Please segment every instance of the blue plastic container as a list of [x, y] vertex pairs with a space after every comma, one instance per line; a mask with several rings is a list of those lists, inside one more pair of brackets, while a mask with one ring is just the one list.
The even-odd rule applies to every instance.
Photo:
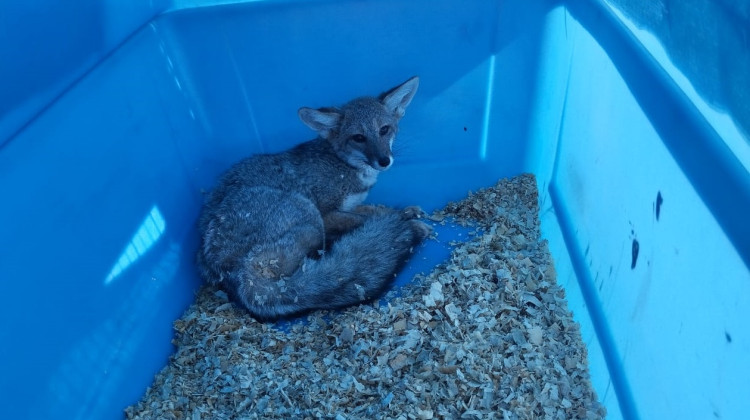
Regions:
[[195, 223], [204, 191], [211, 188], [220, 172], [244, 155], [281, 150], [312, 136], [296, 118], [297, 107], [339, 104], [357, 95], [374, 94], [417, 74], [421, 86], [402, 124], [396, 165], [381, 177], [369, 200], [392, 205], [421, 205], [429, 211], [503, 177], [532, 171], [537, 176], [544, 236], [549, 240], [559, 275], [588, 346], [593, 383], [612, 418], [739, 419], [746, 415], [750, 372], [750, 222], [749, 143], [726, 116], [707, 107], [652, 40], [606, 4], [592, 0], [546, 1], [441, 0], [257, 1], [144, 0], [125, 2], [93, 0], [78, 2], [4, 2], [0, 7], [0, 390], [3, 418], [119, 418], [124, 407], [138, 400], [171, 353], [172, 322], [188, 307], [199, 284], [193, 259], [197, 241]]

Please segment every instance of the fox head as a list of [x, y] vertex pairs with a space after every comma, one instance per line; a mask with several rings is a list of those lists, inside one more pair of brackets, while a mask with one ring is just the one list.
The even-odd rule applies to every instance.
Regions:
[[419, 81], [418, 77], [413, 77], [405, 82], [383, 93], [377, 97], [364, 97], [353, 100], [339, 108], [322, 108], [318, 109], [304, 108], [299, 109], [298, 114], [303, 122], [318, 133], [320, 137], [330, 142], [339, 157], [354, 167], [362, 169], [372, 168], [378, 171], [386, 170], [393, 164], [393, 157], [391, 147], [398, 129], [398, 124], [417, 89]]

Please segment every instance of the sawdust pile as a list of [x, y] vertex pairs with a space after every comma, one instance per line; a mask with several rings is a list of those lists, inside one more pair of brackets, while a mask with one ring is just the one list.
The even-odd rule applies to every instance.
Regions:
[[555, 272], [545, 241], [540, 239], [536, 183], [532, 175], [521, 175], [480, 191], [431, 215], [436, 222], [449, 217], [478, 227], [473, 239], [455, 246], [450, 260], [388, 298], [388, 305], [365, 304], [337, 313], [314, 312], [305, 323], [292, 324], [284, 332], [275, 326], [259, 323], [230, 303], [224, 293], [209, 287], [201, 288], [195, 304], [174, 324], [177, 350], [167, 367], [159, 373], [141, 401], [125, 410], [130, 419], [225, 419], [236, 418], [299, 419], [311, 418], [362, 419], [502, 418], [507, 419], [600, 419], [606, 415], [589, 382], [586, 349], [567, 305], [564, 292], [556, 283]]

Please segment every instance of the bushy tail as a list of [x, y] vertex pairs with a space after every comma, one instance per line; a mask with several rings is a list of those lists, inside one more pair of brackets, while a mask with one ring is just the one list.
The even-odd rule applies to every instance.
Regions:
[[326, 254], [318, 259], [306, 258], [300, 268], [289, 277], [280, 279], [259, 278], [254, 271], [240, 270], [237, 274], [243, 277], [232, 280], [236, 287], [233, 294], [255, 317], [264, 320], [273, 320], [317, 309], [334, 309], [356, 304], [377, 298], [388, 288], [399, 270], [408, 259], [414, 246], [418, 244], [431, 232], [431, 228], [418, 220], [413, 220], [405, 213], [394, 211], [372, 216], [360, 227], [340, 237]]

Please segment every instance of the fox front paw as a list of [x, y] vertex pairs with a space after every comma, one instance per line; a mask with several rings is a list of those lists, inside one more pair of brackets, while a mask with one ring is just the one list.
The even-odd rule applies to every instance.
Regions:
[[433, 230], [431, 226], [425, 223], [418, 220], [412, 220], [409, 222], [414, 236], [414, 243], [419, 243], [432, 234]]
[[425, 217], [426, 213], [418, 206], [410, 206], [405, 208], [401, 211], [402, 219], [407, 220], [420, 219]]

